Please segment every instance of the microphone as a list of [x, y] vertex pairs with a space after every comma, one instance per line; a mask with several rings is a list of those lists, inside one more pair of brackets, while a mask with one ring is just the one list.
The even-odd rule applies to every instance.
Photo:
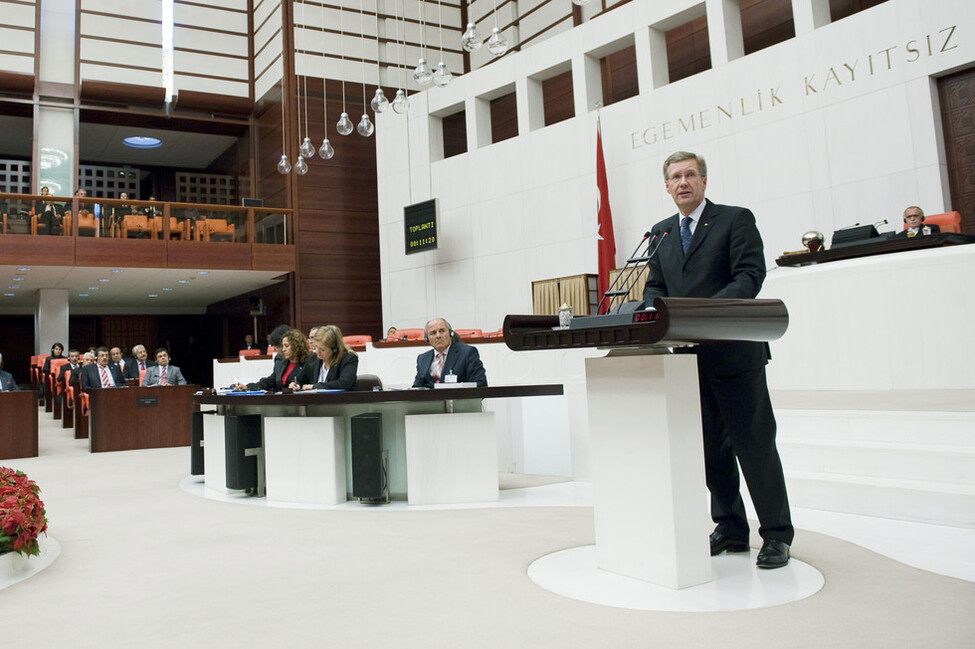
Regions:
[[882, 221], [877, 222], [873, 224], [874, 228], [876, 228], [882, 225], [884, 225], [888, 224], [888, 220], [887, 219], [883, 219]]

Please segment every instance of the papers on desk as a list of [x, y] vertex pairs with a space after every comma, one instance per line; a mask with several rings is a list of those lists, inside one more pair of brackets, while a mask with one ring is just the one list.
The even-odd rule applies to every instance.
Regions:
[[218, 394], [222, 394], [232, 396], [248, 396], [263, 395], [266, 393], [260, 390], [250, 391], [235, 391], [231, 390], [221, 391], [218, 390]]
[[341, 389], [310, 389], [308, 390], [294, 390], [292, 394], [311, 394], [332, 393], [337, 393], [346, 391]]
[[445, 382], [443, 383], [438, 383], [434, 384], [434, 389], [442, 389], [465, 388], [477, 388], [477, 382]]

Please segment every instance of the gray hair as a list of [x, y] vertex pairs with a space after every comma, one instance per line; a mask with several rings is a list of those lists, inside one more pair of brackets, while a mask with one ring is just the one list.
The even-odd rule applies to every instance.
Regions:
[[920, 212], [920, 216], [923, 217], [925, 216], [923, 209], [918, 206], [914, 205], [913, 205], [906, 207], [903, 213], [903, 215], [906, 217], [907, 210], [916, 209]]
[[678, 151], [669, 155], [663, 164], [663, 172], [664, 180], [668, 181], [668, 169], [671, 164], [688, 160], [695, 160], [697, 164], [702, 177], [707, 177], [707, 166], [703, 157], [694, 153], [685, 151]]
[[140, 349], [146, 350], [145, 349], [144, 345], [140, 344], [137, 344], [132, 349], [132, 353], [135, 357]]

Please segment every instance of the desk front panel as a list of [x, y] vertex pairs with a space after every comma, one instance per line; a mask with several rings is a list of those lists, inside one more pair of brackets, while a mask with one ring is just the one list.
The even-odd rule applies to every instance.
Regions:
[[194, 385], [157, 387], [96, 389], [90, 392], [89, 435], [90, 452], [102, 452], [137, 449], [188, 446], [191, 441], [191, 414], [194, 409], [193, 396], [198, 387]]

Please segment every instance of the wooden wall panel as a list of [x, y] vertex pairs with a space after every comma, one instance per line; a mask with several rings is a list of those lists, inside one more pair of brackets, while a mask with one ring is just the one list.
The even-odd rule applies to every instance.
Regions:
[[829, 0], [831, 19], [834, 22], [864, 10], [880, 4], [887, 0]]
[[575, 117], [572, 73], [571, 69], [563, 73], [545, 80], [542, 84], [544, 123], [547, 126]]
[[740, 12], [744, 45], [744, 51], [746, 55], [795, 37], [795, 29], [794, 25], [791, 0], [740, 0]]
[[467, 144], [466, 111], [461, 111], [442, 118], [443, 141], [444, 147], [443, 157], [447, 158], [467, 152]]
[[635, 46], [631, 45], [601, 59], [601, 66], [603, 90], [603, 102], [604, 106], [635, 96], [639, 93]]
[[975, 233], [975, 67], [938, 79], [938, 85], [942, 117], [952, 209], [960, 212], [962, 217], [962, 233]]
[[[348, 136], [338, 135], [334, 128], [342, 109], [342, 86], [340, 82], [328, 81], [328, 125], [322, 122], [322, 80], [308, 79], [309, 124], [300, 129], [300, 133], [308, 132], [318, 149], [325, 130], [337, 154], [330, 160], [323, 160], [316, 156], [308, 160], [309, 170], [305, 176], [292, 178], [296, 185], [296, 246], [298, 256], [296, 326], [304, 330], [315, 324], [335, 324], [346, 333], [380, 336], [382, 332], [381, 286], [379, 256], [378, 191], [376, 185], [375, 137], [365, 138], [354, 131]], [[361, 117], [362, 87], [346, 83], [346, 109], [354, 123]]]
[[511, 93], [490, 101], [492, 144], [518, 136], [516, 93]]
[[667, 53], [669, 73], [669, 79], [671, 83], [711, 68], [711, 64], [706, 16], [702, 16], [682, 25], [674, 28], [666, 32]]

